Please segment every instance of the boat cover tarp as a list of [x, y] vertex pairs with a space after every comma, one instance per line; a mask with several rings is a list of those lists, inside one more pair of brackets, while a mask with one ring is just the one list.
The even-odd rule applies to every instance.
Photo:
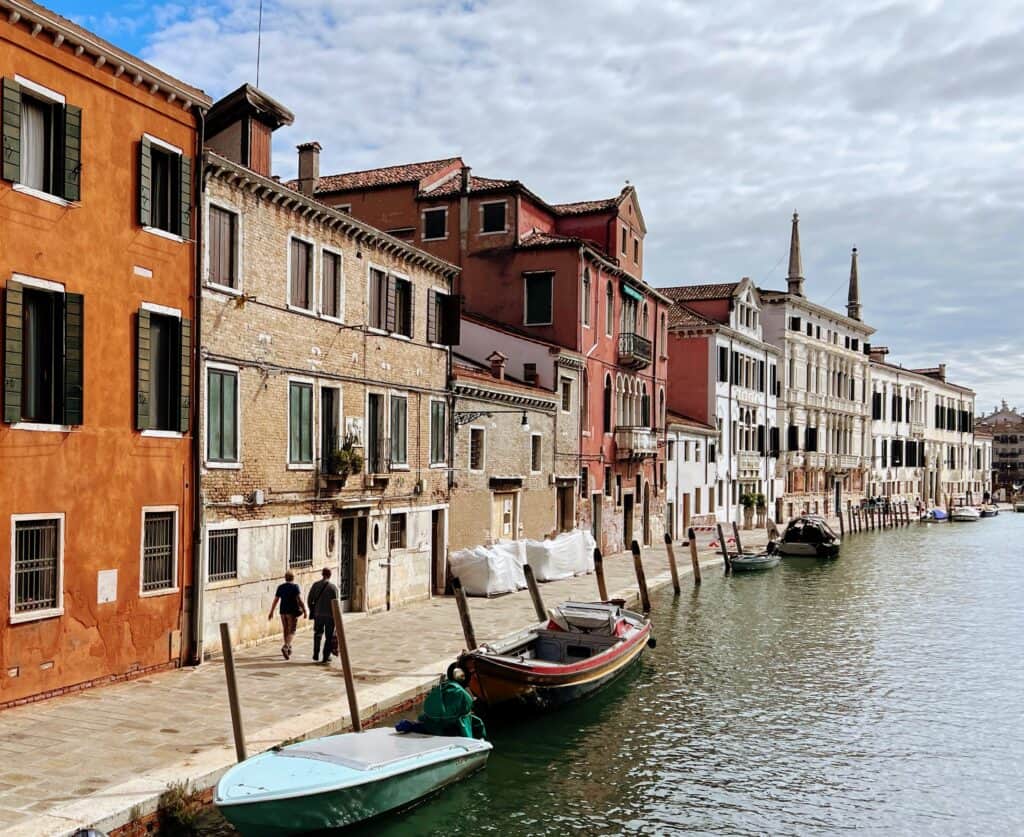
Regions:
[[471, 739], [413, 733], [399, 733], [389, 728], [378, 728], [359, 733], [351, 733], [325, 737], [292, 745], [277, 752], [277, 756], [311, 759], [345, 766], [355, 770], [373, 771], [407, 759], [420, 757], [455, 747], [472, 747]]
[[559, 606], [551, 608], [548, 613], [552, 622], [564, 631], [576, 631], [603, 636], [617, 636], [616, 627], [621, 617], [620, 609], [616, 606], [599, 603], [590, 604], [566, 602]]
[[562, 534], [551, 540], [540, 541], [526, 540], [526, 560], [530, 565], [538, 581], [552, 581], [593, 572], [593, 551], [596, 544], [589, 530], [577, 530]]
[[526, 560], [523, 541], [511, 541], [456, 551], [451, 555], [450, 564], [452, 574], [459, 578], [467, 595], [480, 596], [495, 596], [526, 588], [525, 576], [522, 567]]

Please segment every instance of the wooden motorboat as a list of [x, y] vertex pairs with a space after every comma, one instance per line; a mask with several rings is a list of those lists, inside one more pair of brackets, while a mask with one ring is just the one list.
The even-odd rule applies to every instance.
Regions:
[[790, 521], [776, 547], [777, 551], [784, 556], [829, 558], [838, 556], [841, 544], [840, 538], [828, 525], [823, 517], [809, 515], [796, 518]]
[[1013, 508], [1015, 512], [1024, 512], [1024, 503], [1018, 502], [1013, 504]]
[[998, 516], [999, 512], [998, 506], [994, 504], [984, 504], [979, 509], [981, 518], [989, 518]]
[[979, 520], [981, 516], [981, 512], [976, 508], [969, 506], [961, 506], [953, 509], [951, 513], [951, 520], [955, 522], [971, 522]]
[[746, 553], [730, 556], [730, 565], [733, 572], [744, 572], [770, 569], [779, 565], [782, 556], [776, 552], [766, 552], [759, 553]]
[[323, 737], [268, 751], [246, 760], [228, 770], [217, 785], [213, 802], [223, 816], [245, 837], [275, 837], [344, 827], [412, 804], [484, 767], [493, 745], [473, 738], [400, 733], [390, 728], [377, 728], [362, 732]]
[[550, 610], [548, 622], [538, 624], [501, 641], [486, 644], [463, 654], [448, 668], [449, 677], [458, 677], [459, 669], [464, 674], [466, 687], [477, 698], [479, 708], [485, 712], [513, 711], [519, 708], [549, 709], [587, 696], [611, 682], [638, 660], [648, 644], [654, 645], [651, 622], [642, 615], [623, 609], [619, 604], [606, 602], [588, 603], [568, 602]]

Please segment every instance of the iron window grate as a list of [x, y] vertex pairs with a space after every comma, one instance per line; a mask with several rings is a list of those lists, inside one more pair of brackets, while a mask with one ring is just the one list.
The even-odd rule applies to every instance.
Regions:
[[59, 555], [60, 519], [16, 522], [16, 550], [14, 574], [15, 594], [14, 613], [27, 613], [57, 608], [59, 599]]
[[208, 537], [209, 548], [208, 553], [208, 581], [216, 581], [237, 578], [237, 559], [238, 533], [237, 529], [227, 529], [210, 531]]
[[291, 524], [290, 530], [290, 545], [288, 567], [293, 568], [310, 568], [313, 564], [313, 522]]
[[145, 513], [143, 555], [143, 592], [174, 588], [175, 584], [175, 562], [174, 558], [175, 514], [172, 510], [167, 512], [149, 512]]

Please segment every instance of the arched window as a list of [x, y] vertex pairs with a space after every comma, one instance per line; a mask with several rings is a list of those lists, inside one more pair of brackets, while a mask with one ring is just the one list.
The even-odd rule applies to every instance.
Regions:
[[591, 323], [591, 279], [589, 269], [584, 269], [582, 284], [582, 321], [583, 325], [589, 327]]
[[580, 408], [581, 418], [581, 424], [589, 431], [589, 376], [587, 370], [583, 370], [581, 389], [581, 404]]
[[646, 337], [648, 336], [649, 322], [649, 316], [648, 307], [645, 303], [642, 314], [642, 336]]
[[650, 398], [648, 392], [646, 382], [641, 387], [640, 410], [640, 424], [648, 428], [651, 424], [650, 407]]
[[663, 428], [667, 427], [666, 400], [664, 388], [660, 388], [659, 395], [659, 422], [661, 427]]
[[625, 388], [625, 383], [621, 375], [618, 375], [616, 379], [616, 396], [617, 400], [616, 407], [616, 414], [618, 418], [618, 422], [623, 425], [629, 425], [629, 419], [627, 405], [627, 398]]
[[613, 427], [612, 404], [612, 382], [610, 374], [606, 374], [604, 387], [603, 410], [603, 432], [610, 433]]
[[661, 350], [663, 355], [667, 355], [667, 319], [666, 315], [663, 311], [660, 316], [661, 330]]
[[605, 312], [605, 330], [606, 336], [611, 337], [613, 333], [614, 299], [614, 290], [611, 282], [609, 282], [606, 287]]

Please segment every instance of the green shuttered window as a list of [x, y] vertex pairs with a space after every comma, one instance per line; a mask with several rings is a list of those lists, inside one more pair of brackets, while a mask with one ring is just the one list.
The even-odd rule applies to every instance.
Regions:
[[430, 401], [430, 464], [443, 464], [446, 460], [447, 440], [446, 405], [444, 401]]
[[187, 238], [191, 236], [192, 159], [150, 136], [143, 136], [138, 147], [138, 213], [140, 226]]
[[187, 433], [189, 428], [191, 396], [191, 321], [175, 316], [157, 313], [141, 308], [137, 316], [136, 351], [136, 429]]
[[289, 385], [289, 464], [313, 465], [313, 434], [314, 430], [313, 407], [313, 384], [293, 381]]
[[238, 375], [236, 371], [216, 368], [212, 368], [208, 370], [207, 405], [207, 460], [212, 462], [233, 463], [238, 461]]
[[408, 465], [407, 437], [407, 413], [408, 405], [407, 398], [403, 396], [391, 396], [390, 402], [391, 406], [391, 459], [392, 465]]

